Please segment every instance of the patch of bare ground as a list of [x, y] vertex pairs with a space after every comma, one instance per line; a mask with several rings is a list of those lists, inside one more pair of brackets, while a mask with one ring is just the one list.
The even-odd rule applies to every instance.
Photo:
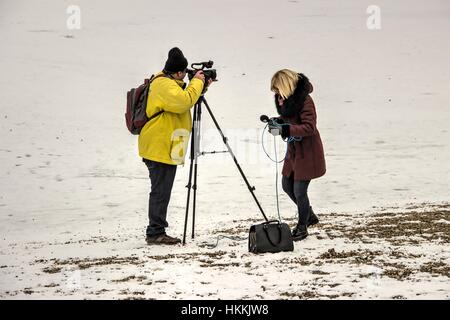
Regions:
[[44, 285], [44, 287], [49, 288], [61, 286], [59, 284], [51, 283], [50, 284]]
[[157, 260], [178, 259], [185, 260], [191, 260], [199, 258], [201, 258], [205, 256], [212, 259], [219, 259], [221, 258], [228, 253], [224, 251], [213, 251], [211, 252], [200, 252], [184, 253], [176, 254], [158, 255], [148, 256], [146, 257], [152, 259]]
[[140, 282], [145, 280], [148, 278], [145, 276], [138, 276], [132, 275], [124, 278], [115, 280], [111, 280], [111, 282], [119, 283], [122, 282], [127, 282], [131, 280], [136, 280]]
[[313, 263], [306, 259], [297, 257], [293, 257], [295, 258], [284, 258], [279, 260], [279, 263], [280, 265], [291, 264], [304, 266], [312, 264], [310, 263]]
[[363, 264], [372, 264], [374, 260], [384, 253], [381, 251], [361, 250], [356, 250], [337, 252], [333, 247], [326, 252], [318, 256], [319, 259], [329, 260], [339, 260], [350, 263]]
[[29, 295], [33, 294], [35, 292], [30, 288], [25, 288], [24, 290], [23, 288], [23, 293]]
[[419, 271], [427, 273], [445, 276], [450, 278], [450, 266], [442, 261], [438, 261], [440, 262], [429, 262], [424, 264], [420, 267]]
[[424, 241], [434, 241], [435, 243], [444, 244], [450, 242], [450, 205], [443, 205], [433, 208], [428, 208], [424, 212], [418, 211], [404, 212], [400, 213], [396, 212], [385, 212], [370, 216], [365, 221], [355, 220], [354, 225], [349, 225], [340, 223], [323, 225], [323, 229], [331, 239], [338, 237], [344, 237], [351, 240], [365, 242], [369, 239], [382, 239], [387, 241], [393, 245], [399, 246], [407, 244], [418, 244]]
[[[113, 257], [97, 258], [80, 258], [58, 259], [51, 259], [47, 262], [51, 262], [54, 264], [43, 269], [43, 272], [48, 273], [56, 273], [61, 272], [62, 268], [66, 266], [75, 266], [81, 269], [87, 269], [92, 267], [109, 265], [118, 264], [123, 264], [142, 265], [145, 263], [136, 257], [123, 257], [111, 256]], [[39, 259], [35, 261], [41, 263], [48, 261], [47, 260]]]
[[280, 293], [281, 298], [290, 299], [297, 298], [302, 300], [313, 299], [324, 299], [322, 298], [335, 299], [341, 297], [349, 297], [353, 296], [353, 293], [331, 294], [321, 294], [315, 291], [311, 291], [307, 290], [308, 291], [298, 292], [284, 292]]
[[384, 270], [382, 274], [382, 275], [395, 279], [400, 280], [404, 280], [408, 278], [416, 271], [410, 268], [409, 268], [403, 264], [395, 263], [388, 263], [384, 262], [382, 266]]
[[312, 270], [311, 273], [317, 275], [326, 275], [330, 274], [330, 273], [319, 270]]
[[237, 267], [241, 266], [241, 263], [237, 262], [218, 263], [215, 262], [210, 260], [209, 260], [205, 261], [199, 266], [204, 267], [218, 267], [222, 268], [229, 267]]
[[57, 273], [61, 272], [62, 268], [63, 267], [51, 266], [49, 267], [45, 267], [43, 270], [43, 272], [51, 274]]

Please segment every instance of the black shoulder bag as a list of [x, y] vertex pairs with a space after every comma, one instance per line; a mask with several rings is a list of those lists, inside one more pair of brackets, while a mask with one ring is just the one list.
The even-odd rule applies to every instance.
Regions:
[[293, 251], [294, 248], [291, 231], [288, 225], [277, 220], [272, 220], [263, 223], [251, 226], [249, 233], [249, 252], [258, 253], [288, 251]]

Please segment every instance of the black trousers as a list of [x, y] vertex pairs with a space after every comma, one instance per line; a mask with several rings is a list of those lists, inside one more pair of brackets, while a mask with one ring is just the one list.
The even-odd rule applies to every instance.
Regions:
[[307, 192], [310, 180], [302, 181], [294, 181], [293, 176], [289, 177], [282, 176], [282, 188], [288, 195], [296, 204], [298, 209], [299, 219], [298, 223], [301, 225], [307, 225], [307, 221], [309, 220], [310, 212], [309, 208], [310, 204]]
[[146, 231], [147, 236], [152, 236], [164, 233], [165, 229], [168, 225], [166, 218], [167, 216], [167, 210], [175, 177], [177, 166], [153, 161], [146, 159], [142, 160], [146, 164], [149, 171], [149, 175], [151, 182], [151, 191], [149, 195], [149, 204], [148, 208], [149, 224]]

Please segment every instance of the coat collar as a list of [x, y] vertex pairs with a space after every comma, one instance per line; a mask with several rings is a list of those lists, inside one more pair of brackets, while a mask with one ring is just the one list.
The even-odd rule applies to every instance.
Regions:
[[169, 75], [167, 75], [163, 72], [162, 71], [160, 72], [155, 76], [162, 75], [166, 75], [167, 78], [172, 80], [176, 82], [180, 87], [184, 89], [186, 87], [186, 83], [182, 80], [179, 80], [175, 79]]
[[313, 88], [308, 79], [304, 74], [300, 73], [299, 76], [299, 80], [293, 94], [285, 100], [283, 106], [280, 106], [278, 103], [277, 95], [275, 95], [275, 103], [277, 111], [280, 116], [291, 118], [299, 114], [303, 107], [304, 102], [306, 98], [313, 90]]

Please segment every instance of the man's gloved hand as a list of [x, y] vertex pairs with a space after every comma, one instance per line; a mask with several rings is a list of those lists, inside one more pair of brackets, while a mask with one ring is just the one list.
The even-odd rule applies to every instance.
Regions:
[[205, 76], [202, 70], [200, 70], [196, 72], [193, 78], [196, 78], [202, 80], [204, 83], [205, 81]]

